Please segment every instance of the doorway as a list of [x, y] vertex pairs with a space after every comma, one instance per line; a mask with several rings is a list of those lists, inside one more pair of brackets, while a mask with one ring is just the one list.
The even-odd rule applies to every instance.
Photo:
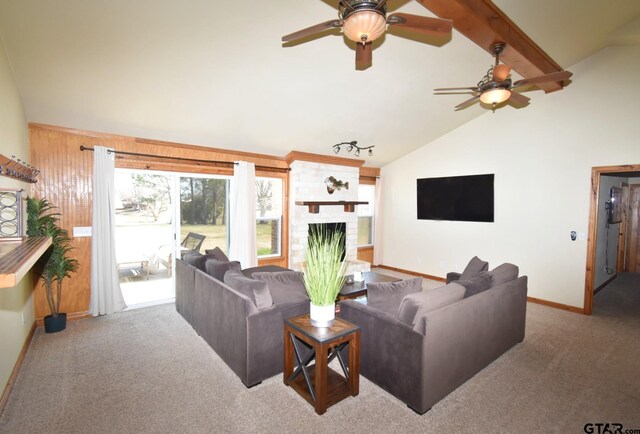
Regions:
[[592, 315], [595, 291], [605, 286], [612, 281], [619, 272], [640, 272], [640, 209], [638, 208], [640, 200], [640, 165], [624, 165], [620, 166], [596, 167], [592, 168], [592, 190], [589, 223], [587, 265], [585, 280], [584, 314]]

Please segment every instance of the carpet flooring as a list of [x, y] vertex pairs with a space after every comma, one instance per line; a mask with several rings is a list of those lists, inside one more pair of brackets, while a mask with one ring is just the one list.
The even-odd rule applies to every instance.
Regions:
[[595, 314], [589, 317], [528, 303], [526, 337], [523, 341], [437, 404], [423, 416], [418, 416], [395, 398], [362, 377], [359, 396], [347, 399], [332, 407], [322, 416], [316, 415], [311, 406], [283, 383], [281, 376], [274, 377], [251, 389], [246, 389], [232, 372], [169, 304], [124, 312], [108, 317], [70, 322], [65, 332], [48, 335], [41, 329], [37, 331], [0, 421], [0, 433], [155, 433], [170, 432], [193, 433], [282, 433], [287, 432], [352, 433], [523, 433], [582, 433], [586, 423], [622, 423], [625, 429], [640, 429], [640, 277], [623, 274], [595, 297]]

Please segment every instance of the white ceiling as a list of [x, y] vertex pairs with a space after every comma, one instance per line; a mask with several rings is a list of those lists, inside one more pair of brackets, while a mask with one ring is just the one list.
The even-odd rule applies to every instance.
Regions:
[[[291, 150], [329, 154], [334, 143], [356, 139], [362, 146], [376, 145], [374, 157], [365, 157], [367, 165], [381, 166], [429, 142], [486, 111], [477, 105], [456, 113], [452, 107], [467, 96], [433, 96], [434, 87], [473, 85], [484, 75], [492, 60], [488, 54], [455, 31], [451, 41], [440, 47], [388, 34], [373, 51], [373, 67], [365, 71], [354, 70], [354, 49], [337, 32], [290, 47], [282, 47], [280, 36], [336, 17], [335, 0], [222, 1], [218, 0], [0, 0], [0, 34], [15, 75], [28, 121], [149, 138], [283, 156]], [[616, 0], [615, 5], [599, 0], [495, 0], [496, 4], [558, 63], [567, 68], [611, 42], [630, 43], [620, 28], [638, 29], [636, 17], [640, 16], [640, 0]], [[429, 16], [434, 15], [415, 1], [389, 0], [391, 10]], [[553, 94], [529, 93], [534, 105], [537, 98], [553, 98]]]

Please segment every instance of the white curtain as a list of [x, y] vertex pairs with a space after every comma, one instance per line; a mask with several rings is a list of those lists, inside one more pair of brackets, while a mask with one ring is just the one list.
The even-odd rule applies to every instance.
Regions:
[[94, 146], [93, 186], [91, 272], [91, 288], [90, 311], [93, 316], [108, 315], [126, 308], [119, 282], [115, 252], [115, 244], [114, 221], [115, 217], [114, 202], [114, 153], [102, 146]]
[[383, 231], [382, 227], [383, 223], [382, 212], [383, 208], [382, 193], [383, 185], [382, 178], [378, 177], [376, 180], [375, 191], [374, 216], [374, 252], [373, 265], [383, 265]]
[[255, 164], [241, 161], [236, 163], [231, 191], [230, 235], [230, 245], [229, 258], [240, 262], [243, 269], [258, 266], [256, 232], [256, 198], [255, 175]]

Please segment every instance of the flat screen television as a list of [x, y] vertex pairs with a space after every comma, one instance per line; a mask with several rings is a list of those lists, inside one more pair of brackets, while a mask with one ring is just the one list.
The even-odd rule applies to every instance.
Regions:
[[417, 179], [417, 218], [424, 220], [437, 220], [483, 222], [494, 222], [494, 174], [461, 176]]

